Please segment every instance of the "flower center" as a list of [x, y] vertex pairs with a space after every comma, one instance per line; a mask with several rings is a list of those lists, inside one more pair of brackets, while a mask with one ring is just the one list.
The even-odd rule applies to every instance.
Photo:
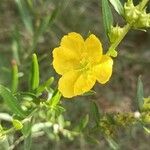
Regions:
[[79, 70], [84, 71], [88, 71], [91, 67], [90, 61], [86, 58], [82, 58], [80, 62], [79, 61], [80, 67], [79, 65]]

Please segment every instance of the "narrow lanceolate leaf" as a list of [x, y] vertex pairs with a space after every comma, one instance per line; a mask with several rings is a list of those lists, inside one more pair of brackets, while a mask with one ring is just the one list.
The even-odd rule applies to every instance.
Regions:
[[19, 116], [23, 118], [26, 116], [25, 113], [20, 106], [17, 100], [12, 94], [10, 90], [1, 85], [0, 86], [0, 94], [5, 102], [12, 112]]
[[32, 142], [31, 133], [32, 124], [32, 120], [29, 119], [27, 122], [25, 122], [23, 127], [22, 130], [23, 135], [25, 139], [24, 140], [24, 150], [31, 150], [31, 146]]
[[86, 116], [82, 118], [80, 122], [76, 128], [77, 131], [80, 132], [84, 129], [85, 129], [89, 121], [89, 115], [87, 114]]
[[146, 133], [150, 134], [150, 129], [144, 126], [143, 125], [143, 129], [144, 129]]
[[32, 57], [32, 62], [31, 71], [30, 80], [30, 84], [31, 90], [34, 90], [38, 88], [39, 84], [39, 69], [38, 60], [36, 54], [33, 54]]
[[102, 7], [103, 21], [104, 26], [106, 34], [107, 33], [108, 35], [109, 31], [110, 33], [111, 27], [113, 24], [113, 18], [110, 6], [109, 7], [109, 3], [108, 0], [102, 0]]
[[55, 94], [54, 92], [54, 95], [49, 102], [50, 106], [52, 107], [56, 107], [59, 102], [61, 97], [61, 94], [58, 90]]
[[93, 102], [92, 111], [95, 121], [97, 125], [98, 127], [99, 125], [100, 118], [100, 114], [97, 104], [94, 102]]
[[119, 150], [120, 149], [119, 146], [112, 138], [108, 137], [106, 139], [108, 143], [112, 150]]
[[12, 80], [11, 78], [12, 82], [11, 89], [14, 94], [17, 90], [18, 86], [18, 68], [17, 64], [15, 60], [13, 60], [12, 63]]
[[143, 97], [144, 99], [144, 95], [143, 84], [141, 80], [141, 77], [138, 78], [137, 89], [137, 99], [139, 110], [141, 110], [144, 102]]
[[50, 77], [49, 79], [37, 88], [36, 93], [39, 94], [43, 92], [43, 91], [53, 83], [54, 79], [54, 77]]
[[123, 16], [124, 14], [124, 9], [120, 1], [121, 0], [109, 0], [111, 4], [112, 4], [114, 8], [118, 13], [119, 14]]

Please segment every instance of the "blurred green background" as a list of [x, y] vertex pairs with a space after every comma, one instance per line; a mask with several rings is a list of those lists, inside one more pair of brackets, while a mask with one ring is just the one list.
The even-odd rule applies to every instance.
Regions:
[[[73, 31], [78, 32], [85, 37], [87, 36], [89, 32], [93, 33], [98, 36], [103, 44], [104, 51], [106, 52], [108, 45], [108, 41], [103, 28], [100, 0], [0, 0], [0, 83], [10, 87], [11, 80], [10, 76], [11, 72], [11, 63], [14, 58], [19, 65], [20, 77], [20, 90], [26, 90], [28, 86], [27, 81], [30, 62], [32, 53], [36, 53], [38, 56], [40, 67], [40, 72], [41, 82], [46, 80], [51, 76], [55, 76], [55, 82], [53, 86], [56, 87], [59, 77], [55, 72], [52, 66], [52, 52], [53, 48], [57, 47], [63, 35]], [[144, 85], [145, 98], [149, 96], [150, 79], [150, 29], [146, 32], [138, 31], [131, 31], [122, 42], [118, 49], [119, 49], [119, 53], [118, 57], [114, 59], [114, 67], [113, 74], [110, 81], [104, 85], [96, 84], [94, 88], [96, 92], [95, 96], [77, 97], [73, 98], [73, 100], [64, 100], [63, 105], [66, 109], [65, 116], [74, 124], [76, 124], [78, 119], [85, 114], [90, 112], [91, 106], [91, 101], [95, 100], [99, 105], [102, 112], [125, 112], [136, 111], [136, 90], [137, 78], [141, 74]], [[99, 144], [92, 144], [82, 139], [75, 139], [74, 141], [70, 141], [62, 137], [60, 141], [53, 141], [48, 138], [43, 136], [38, 138], [33, 141], [32, 149], [44, 150], [49, 149], [90, 149], [110, 149], [108, 145], [103, 138], [99, 137]], [[123, 150], [149, 150], [150, 142], [150, 137], [136, 127], [134, 127], [127, 131], [120, 131], [117, 139], [116, 140]], [[116, 12], [112, 9], [116, 23], [123, 25], [124, 23], [123, 19], [118, 16]], [[0, 105], [1, 111], [5, 110], [5, 106], [2, 102]], [[17, 149], [21, 149], [21, 145], [19, 145]]]

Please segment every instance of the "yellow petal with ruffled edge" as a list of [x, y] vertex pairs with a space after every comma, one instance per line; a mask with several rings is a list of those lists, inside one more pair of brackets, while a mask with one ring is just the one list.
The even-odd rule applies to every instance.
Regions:
[[59, 81], [58, 86], [59, 91], [61, 92], [64, 97], [70, 98], [74, 96], [76, 96], [76, 94], [74, 92], [74, 87], [75, 83], [79, 76], [80, 75], [79, 72], [75, 71], [71, 71], [67, 73], [62, 76]]
[[69, 71], [74, 70], [78, 67], [79, 60], [78, 56], [75, 52], [70, 50], [66, 48], [58, 47], [59, 48], [55, 48], [53, 52], [53, 66], [57, 73], [62, 75]]
[[111, 59], [112, 58], [106, 55], [103, 55], [100, 63], [97, 65], [93, 67], [93, 74], [95, 74], [96, 78], [97, 79], [99, 83], [104, 84], [109, 80], [112, 74], [113, 60]]
[[86, 72], [84, 73], [83, 73], [79, 76], [74, 85], [74, 94], [76, 95], [80, 95], [84, 94], [84, 93], [89, 91], [94, 85], [96, 81], [96, 78], [91, 74]]
[[83, 51], [81, 50], [84, 49], [84, 40], [80, 34], [73, 32], [72, 32], [70, 33], [67, 35], [66, 35], [62, 38], [60, 46], [68, 49], [71, 51], [72, 51], [78, 55], [78, 59]]
[[96, 63], [100, 61], [102, 56], [102, 52], [103, 54], [102, 50], [102, 46], [100, 40], [93, 34], [91, 34], [85, 41], [85, 45], [86, 49], [83, 51], [87, 51], [86, 52], [91, 61], [94, 63], [96, 62]]

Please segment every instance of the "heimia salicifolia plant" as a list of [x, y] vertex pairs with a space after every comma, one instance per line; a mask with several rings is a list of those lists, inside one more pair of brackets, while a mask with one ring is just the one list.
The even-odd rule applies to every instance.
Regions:
[[[104, 29], [108, 37], [109, 43], [108, 49], [106, 53], [104, 53], [101, 42], [95, 34], [89, 34], [85, 39], [79, 33], [71, 32], [63, 36], [60, 42], [60, 45], [55, 48], [52, 53], [53, 55], [53, 60], [52, 64], [56, 72], [61, 76], [58, 82], [58, 87], [53, 87], [52, 84], [55, 78], [51, 77], [41, 84], [40, 83], [40, 73], [37, 55], [33, 53], [30, 73], [29, 82], [29, 88], [25, 91], [21, 91], [18, 89], [19, 79], [19, 69], [16, 60], [12, 61], [12, 84], [11, 88], [5, 87], [4, 85], [0, 85], [0, 93], [1, 97], [10, 110], [10, 115], [6, 113], [0, 113], [1, 118], [0, 119], [11, 122], [11, 127], [7, 128], [1, 124], [0, 129], [0, 142], [3, 147], [10, 149], [14, 149], [20, 142], [24, 141], [24, 149], [31, 149], [31, 144], [32, 138], [39, 136], [43, 136], [48, 129], [51, 129], [52, 133], [50, 133], [49, 137], [53, 137], [56, 141], [60, 139], [60, 134], [71, 140], [82, 135], [94, 132], [96, 128], [106, 139], [112, 148], [117, 149], [118, 146], [113, 139], [117, 133], [117, 129], [121, 127], [125, 128], [139, 123], [147, 133], [150, 133], [148, 126], [150, 123], [150, 98], [144, 98], [143, 84], [140, 77], [138, 78], [137, 91], [137, 111], [128, 113], [106, 114], [101, 114], [97, 105], [94, 101], [92, 112], [93, 112], [95, 121], [94, 130], [87, 126], [89, 122], [89, 114], [87, 114], [79, 121], [77, 120], [78, 124], [75, 129], [71, 126], [71, 122], [65, 119], [63, 113], [65, 110], [61, 103], [62, 97], [66, 99], [70, 99], [79, 95], [85, 95], [91, 92], [92, 89], [96, 82], [103, 84], [107, 83], [111, 78], [113, 71], [113, 67], [114, 59], [117, 59], [118, 52], [117, 48], [125, 36], [130, 30], [135, 29], [143, 31], [150, 27], [150, 15], [146, 10], [149, 0], [142, 0], [135, 6], [132, 0], [128, 0], [123, 4], [118, 0], [100, 0], [102, 3], [102, 9]], [[110, 3], [121, 17], [122, 16], [125, 22], [124, 26], [119, 26], [119, 23], [114, 24], [113, 17], [110, 7]], [[10, 145], [8, 137], [18, 131], [21, 132], [19, 139]], [[43, 97], [43, 93], [46, 93], [47, 97]], [[85, 130], [91, 132], [85, 132]]]

